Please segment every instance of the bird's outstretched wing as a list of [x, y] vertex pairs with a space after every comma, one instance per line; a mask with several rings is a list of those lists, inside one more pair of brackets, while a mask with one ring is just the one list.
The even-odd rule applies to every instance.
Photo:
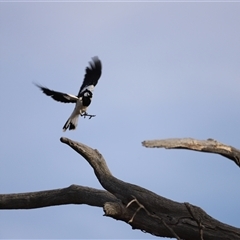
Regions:
[[44, 94], [46, 94], [48, 96], [52, 97], [54, 100], [65, 103], [76, 103], [76, 102], [78, 99], [78, 97], [70, 94], [54, 91], [42, 86], [35, 83], [34, 84], [42, 90]]
[[80, 97], [85, 90], [87, 89], [91, 91], [92, 91], [97, 84], [99, 79], [101, 75], [102, 70], [102, 66], [101, 62], [97, 56], [96, 56], [92, 58], [92, 62], [89, 62], [90, 66], [86, 68], [86, 71], [82, 85], [77, 96]]

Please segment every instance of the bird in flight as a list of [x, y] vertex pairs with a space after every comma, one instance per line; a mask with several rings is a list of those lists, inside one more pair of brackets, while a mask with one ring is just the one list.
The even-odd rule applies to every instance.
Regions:
[[79, 115], [84, 117], [89, 117], [89, 119], [96, 116], [94, 115], [90, 115], [87, 113], [87, 109], [91, 102], [93, 94], [94, 87], [96, 86], [101, 75], [102, 67], [101, 61], [100, 61], [98, 57], [93, 57], [91, 62], [89, 62], [89, 66], [87, 67], [86, 67], [84, 79], [77, 96], [70, 94], [54, 91], [35, 83], [34, 84], [42, 90], [42, 92], [48, 96], [52, 97], [54, 100], [65, 103], [76, 103], [75, 107], [72, 113], [66, 122], [63, 127], [63, 131], [66, 131], [67, 129], [72, 130], [76, 129], [78, 122]]

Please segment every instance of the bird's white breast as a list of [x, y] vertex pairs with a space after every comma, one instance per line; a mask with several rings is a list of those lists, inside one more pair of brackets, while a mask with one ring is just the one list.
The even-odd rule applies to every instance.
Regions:
[[82, 102], [82, 98], [79, 98], [77, 102], [76, 103], [75, 109], [78, 114], [82, 114], [86, 112], [87, 108], [87, 106], [83, 106]]

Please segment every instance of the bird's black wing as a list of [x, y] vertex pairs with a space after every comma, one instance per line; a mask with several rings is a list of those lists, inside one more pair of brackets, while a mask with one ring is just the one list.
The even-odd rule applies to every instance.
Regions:
[[92, 85], [92, 86], [89, 90], [91, 91], [94, 87], [95, 86], [96, 86], [101, 75], [102, 70], [102, 66], [101, 62], [97, 56], [92, 58], [92, 62], [89, 62], [89, 64], [90, 66], [86, 68], [86, 71], [83, 82], [78, 94], [78, 97], [80, 97], [82, 92], [86, 89], [87, 89], [87, 87]]
[[42, 86], [35, 83], [34, 84], [42, 90], [44, 94], [46, 94], [48, 96], [52, 97], [54, 100], [65, 103], [75, 103], [78, 99], [79, 98], [75, 96], [70, 94], [54, 91]]

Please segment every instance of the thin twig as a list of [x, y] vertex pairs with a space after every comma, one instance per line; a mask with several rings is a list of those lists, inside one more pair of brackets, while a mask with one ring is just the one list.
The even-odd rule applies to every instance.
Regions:
[[139, 210], [142, 209], [144, 209], [148, 216], [152, 217], [161, 221], [164, 225], [173, 235], [176, 239], [181, 240], [181, 238], [176, 234], [172, 228], [168, 226], [164, 220], [157, 216], [152, 214], [150, 214], [150, 212], [133, 196], [132, 195], [133, 199], [134, 200], [132, 200], [127, 204], [126, 208], [128, 208], [131, 204], [135, 202], [137, 203], [139, 207], [135, 212], [131, 219], [130, 218], [129, 223], [131, 223]]

